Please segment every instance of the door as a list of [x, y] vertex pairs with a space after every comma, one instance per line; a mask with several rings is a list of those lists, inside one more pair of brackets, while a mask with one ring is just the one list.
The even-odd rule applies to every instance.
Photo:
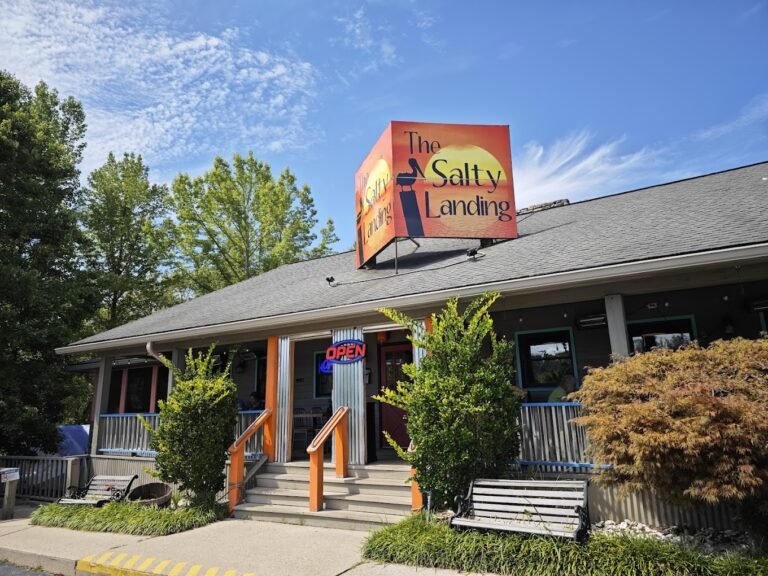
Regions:
[[[384, 345], [381, 350], [381, 389], [395, 388], [398, 381], [406, 379], [402, 366], [413, 361], [413, 350], [411, 344]], [[401, 447], [407, 448], [410, 442], [406, 429], [405, 414], [402, 409], [381, 402], [381, 447], [389, 446], [383, 433], [384, 431], [388, 432]]]

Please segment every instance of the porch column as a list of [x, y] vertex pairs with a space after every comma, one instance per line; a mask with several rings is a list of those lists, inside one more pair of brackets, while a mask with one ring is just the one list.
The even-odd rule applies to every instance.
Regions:
[[293, 413], [293, 360], [294, 342], [288, 337], [278, 337], [277, 342], [277, 408], [273, 415], [276, 429], [275, 438], [275, 462], [287, 462], [291, 460], [292, 448]]
[[269, 336], [267, 342], [266, 382], [265, 399], [265, 408], [272, 411], [272, 417], [268, 420], [264, 426], [263, 447], [264, 452], [267, 457], [269, 462], [274, 462], [276, 455], [276, 445], [278, 402], [277, 404], [278, 390], [278, 338], [275, 336]]
[[605, 307], [612, 356], [621, 356], [625, 357], [629, 355], [629, 343], [623, 299], [622, 294], [605, 295]]
[[[174, 367], [175, 367], [179, 370], [184, 371], [186, 359], [184, 349], [173, 349], [171, 352], [171, 361]], [[174, 371], [169, 369], [167, 384], [167, 397], [170, 397], [174, 384]]]
[[100, 415], [105, 411], [108, 403], [113, 359], [111, 356], [102, 356], [99, 363], [98, 374], [94, 399], [94, 417], [91, 429], [91, 442], [90, 451], [92, 455], [98, 455], [98, 446]]
[[[349, 458], [349, 464], [366, 464], [366, 411], [363, 361], [346, 364], [333, 364], [333, 375], [332, 402], [334, 413], [339, 407], [347, 406], [351, 409], [348, 418]], [[332, 339], [334, 343], [346, 340], [363, 340], [363, 332], [361, 328], [345, 328], [332, 331]], [[335, 460], [335, 444], [334, 446], [334, 462]]]

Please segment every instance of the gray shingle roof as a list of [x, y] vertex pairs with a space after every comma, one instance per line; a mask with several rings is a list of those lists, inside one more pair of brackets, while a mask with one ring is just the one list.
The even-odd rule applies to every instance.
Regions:
[[[723, 172], [586, 201], [518, 217], [520, 238], [481, 249], [485, 256], [469, 262], [465, 250], [478, 245], [478, 240], [420, 239], [421, 248], [405, 240], [399, 243], [399, 273], [395, 276], [392, 245], [378, 256], [379, 265], [373, 270], [355, 270], [355, 253], [348, 252], [280, 267], [272, 271], [77, 342], [83, 344], [313, 310], [435, 290], [448, 290], [474, 285], [737, 246], [768, 242], [768, 166], [766, 162]], [[339, 285], [331, 290], [324, 278], [333, 275]]]

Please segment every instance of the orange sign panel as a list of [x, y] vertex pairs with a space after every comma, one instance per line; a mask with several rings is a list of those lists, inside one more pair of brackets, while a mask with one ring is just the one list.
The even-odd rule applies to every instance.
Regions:
[[508, 126], [436, 124], [393, 121], [386, 129], [357, 172], [356, 193], [357, 265], [361, 267], [388, 245], [394, 238], [417, 237], [490, 238], [517, 238], [517, 232]]

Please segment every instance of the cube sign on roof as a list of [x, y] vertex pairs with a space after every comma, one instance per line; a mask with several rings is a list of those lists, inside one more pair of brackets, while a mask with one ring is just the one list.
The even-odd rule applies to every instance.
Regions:
[[508, 126], [439, 124], [392, 121], [356, 173], [356, 229], [357, 267], [363, 267], [395, 238], [441, 237], [460, 238], [517, 238], [517, 231]]

